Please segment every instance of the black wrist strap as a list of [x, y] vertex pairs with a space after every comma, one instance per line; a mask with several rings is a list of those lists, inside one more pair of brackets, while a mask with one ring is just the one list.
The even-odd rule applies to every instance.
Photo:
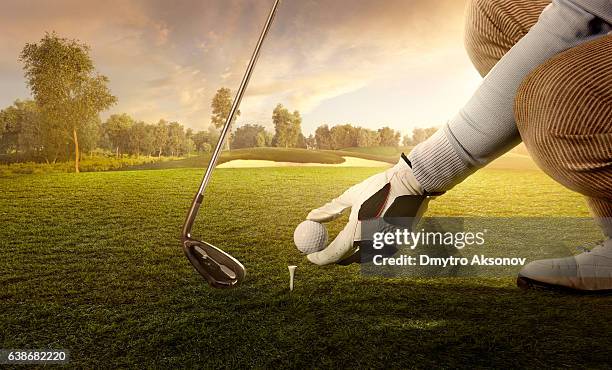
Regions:
[[408, 165], [411, 169], [412, 168], [412, 164], [411, 162], [406, 155], [402, 152], [401, 157]]

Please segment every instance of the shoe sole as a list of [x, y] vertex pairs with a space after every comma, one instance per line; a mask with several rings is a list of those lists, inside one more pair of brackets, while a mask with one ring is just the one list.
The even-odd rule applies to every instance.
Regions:
[[612, 295], [612, 289], [600, 290], [581, 290], [558, 285], [551, 284], [545, 283], [528, 278], [519, 274], [516, 283], [519, 288], [525, 290], [541, 290], [552, 291], [577, 295]]

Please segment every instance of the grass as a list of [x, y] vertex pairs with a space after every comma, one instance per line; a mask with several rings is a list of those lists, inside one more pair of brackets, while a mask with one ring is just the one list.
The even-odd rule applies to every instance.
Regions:
[[[340, 150], [311, 150], [291, 148], [248, 148], [222, 152], [218, 163], [224, 163], [235, 159], [252, 160], [265, 160], [281, 162], [338, 164], [345, 160], [341, 157], [348, 156], [390, 163], [395, 164], [402, 152], [407, 153], [411, 150], [407, 147], [372, 147], [370, 148], [347, 148]], [[86, 157], [81, 161], [81, 172], [95, 172], [119, 170], [141, 170], [164, 169], [193, 168], [205, 168], [210, 160], [210, 154], [203, 155], [193, 155], [185, 158], [169, 157], [126, 157], [118, 159], [100, 156]], [[0, 164], [0, 177], [9, 177], [15, 174], [69, 173], [74, 171], [74, 162], [64, 162], [52, 164], [36, 163], [15, 163], [7, 165]], [[527, 154], [510, 153], [492, 163], [488, 167], [500, 169], [538, 169]]]
[[[357, 181], [379, 171], [374, 168], [258, 168], [216, 170], [195, 234], [237, 256], [249, 269], [244, 285], [230, 291], [211, 290], [192, 269], [179, 248], [180, 225], [203, 172], [199, 169], [184, 169], [66, 174], [24, 175], [0, 180], [0, 348], [65, 348], [71, 351], [72, 365], [79, 368], [272, 367], [310, 368], [335, 367], [367, 368], [506, 367], [608, 367], [612, 342], [612, 297], [596, 298], [517, 290], [513, 278], [391, 279], [360, 276], [358, 267], [319, 267], [309, 264], [292, 246], [292, 230], [311, 208], [319, 205]], [[431, 215], [527, 215], [586, 216], [588, 212], [581, 197], [564, 190], [540, 173], [489, 169], [480, 172], [431, 205]], [[295, 292], [287, 292], [288, 264], [299, 264]], [[330, 233], [336, 233], [342, 226], [340, 221], [330, 225]]]

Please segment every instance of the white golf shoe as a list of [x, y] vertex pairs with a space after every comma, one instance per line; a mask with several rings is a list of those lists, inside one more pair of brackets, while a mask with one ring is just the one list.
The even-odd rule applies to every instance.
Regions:
[[583, 253], [571, 257], [554, 259], [537, 260], [526, 265], [518, 274], [517, 285], [522, 288], [557, 288], [583, 292], [600, 293], [612, 293], [612, 239], [607, 239], [603, 244]]

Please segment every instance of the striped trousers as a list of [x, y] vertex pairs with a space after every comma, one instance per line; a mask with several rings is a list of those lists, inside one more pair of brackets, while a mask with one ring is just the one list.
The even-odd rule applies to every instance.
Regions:
[[[534, 160], [544, 172], [563, 185], [586, 196], [590, 210], [603, 227], [607, 235], [612, 238], [612, 35], [608, 35], [572, 48], [550, 59], [535, 69], [523, 80], [515, 99], [515, 119], [522, 139]], [[550, 0], [469, 0], [467, 7], [465, 44], [468, 54], [479, 73], [484, 76], [510, 48], [528, 32]]]

